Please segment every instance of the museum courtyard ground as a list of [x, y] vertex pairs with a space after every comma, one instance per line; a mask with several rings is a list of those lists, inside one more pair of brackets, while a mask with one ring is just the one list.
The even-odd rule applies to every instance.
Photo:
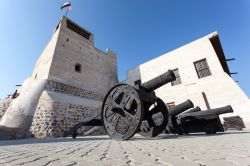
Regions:
[[52, 165], [68, 166], [75, 165], [89, 165], [93, 166], [98, 165], [172, 165], [182, 166], [207, 165], [215, 166], [246, 165], [250, 165], [250, 131], [231, 131], [223, 133], [209, 136], [201, 134], [194, 134], [186, 136], [166, 135], [162, 135], [154, 139], [146, 139], [136, 135], [133, 139], [126, 141], [118, 141], [110, 139], [108, 136], [97, 136], [79, 137], [74, 140], [71, 138], [57, 138], [41, 140], [35, 139], [12, 140], [8, 141], [0, 141], [0, 165], [25, 165], [36, 166], [45, 165], [43, 166]]

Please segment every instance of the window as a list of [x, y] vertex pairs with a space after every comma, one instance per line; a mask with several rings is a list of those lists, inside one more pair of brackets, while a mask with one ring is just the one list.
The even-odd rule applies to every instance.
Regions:
[[176, 80], [171, 82], [172, 87], [173, 86], [179, 84], [181, 84], [181, 79], [179, 74], [178, 69], [174, 69], [173, 72], [175, 74]]
[[167, 106], [170, 108], [175, 107], [175, 102], [170, 102], [166, 104], [168, 105]]
[[199, 79], [200, 78], [205, 77], [211, 75], [211, 73], [207, 63], [206, 59], [204, 59], [194, 62], [194, 65]]
[[80, 27], [72, 22], [68, 20], [67, 21], [67, 27], [73, 31], [80, 35], [88, 40], [89, 40], [91, 34], [88, 32], [84, 30]]
[[75, 66], [75, 72], [76, 72], [80, 73], [81, 71], [81, 64], [78, 64], [78, 62]]

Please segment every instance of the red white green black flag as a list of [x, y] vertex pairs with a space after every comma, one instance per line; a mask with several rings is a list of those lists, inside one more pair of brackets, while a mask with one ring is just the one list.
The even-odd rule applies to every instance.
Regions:
[[66, 16], [67, 16], [68, 11], [72, 9], [72, 6], [70, 2], [68, 2], [64, 3], [61, 7], [61, 11], [62, 9], [67, 7]]

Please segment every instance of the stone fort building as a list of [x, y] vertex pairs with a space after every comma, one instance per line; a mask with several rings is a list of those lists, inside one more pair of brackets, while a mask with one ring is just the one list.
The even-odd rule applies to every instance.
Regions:
[[[37, 61], [34, 69], [32, 75], [23, 82], [22, 86], [17, 92], [21, 95], [13, 100], [18, 100], [22, 94], [30, 90], [31, 86], [42, 80], [46, 80], [45, 88], [42, 92], [32, 119], [31, 131], [34, 136], [38, 138], [62, 136], [64, 130], [67, 130], [85, 117], [92, 113], [97, 107], [101, 105], [103, 99], [108, 90], [118, 82], [116, 60], [116, 55], [110, 50], [104, 52], [94, 47], [94, 37], [92, 33], [81, 27], [66, 17], [62, 17], [62, 18], [58, 25], [55, 29], [51, 39], [45, 48]], [[7, 116], [4, 112], [9, 105], [11, 99], [2, 101], [2, 112], [0, 116], [3, 114]], [[4, 115], [1, 120], [4, 121]]]

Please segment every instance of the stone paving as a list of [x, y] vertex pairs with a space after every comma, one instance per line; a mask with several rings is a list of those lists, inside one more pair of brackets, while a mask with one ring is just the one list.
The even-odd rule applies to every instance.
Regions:
[[80, 137], [75, 140], [68, 138], [64, 138], [41, 140], [30, 139], [10, 141], [0, 141], [0, 165], [20, 165], [37, 166], [58, 165], [62, 166], [81, 165], [87, 166], [104, 165], [167, 165], [188, 166], [201, 165], [199, 166], [210, 165], [214, 166], [218, 165], [222, 166], [239, 165], [250, 165], [250, 132], [246, 131], [240, 132], [229, 132], [222, 134], [207, 136], [200, 134], [195, 134], [187, 136], [166, 135], [162, 135], [158, 138], [154, 139], [144, 139], [139, 136], [127, 141], [118, 141], [112, 140], [107, 136], [98, 136]]

